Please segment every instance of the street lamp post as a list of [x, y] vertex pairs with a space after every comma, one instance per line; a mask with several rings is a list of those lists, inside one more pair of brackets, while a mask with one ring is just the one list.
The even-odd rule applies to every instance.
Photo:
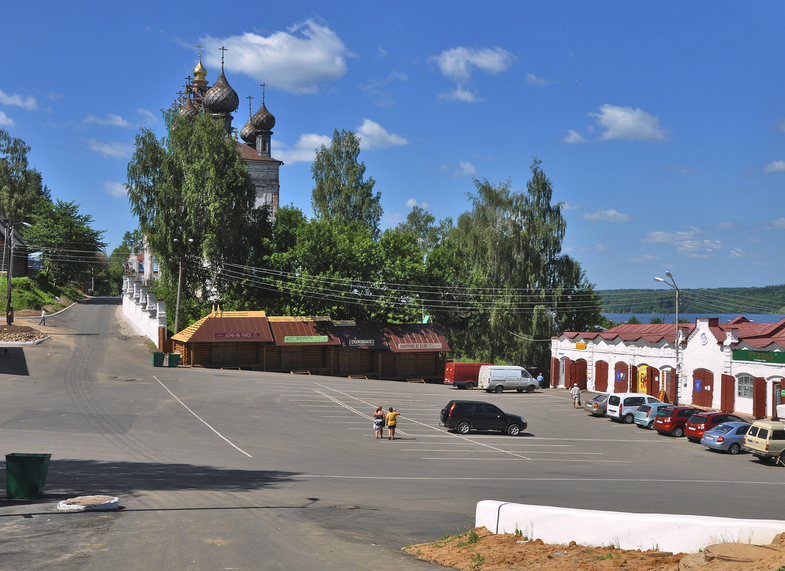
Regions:
[[667, 281], [659, 277], [654, 278], [655, 281], [663, 283], [676, 291], [676, 329], [675, 346], [676, 366], [675, 370], [676, 374], [676, 384], [674, 394], [674, 405], [678, 405], [679, 386], [681, 376], [680, 372], [679, 351], [680, 342], [679, 341], [679, 310], [680, 290], [676, 284], [674, 279], [670, 272], [666, 270], [666, 275], [671, 281]]
[[[4, 246], [9, 244], [10, 239], [9, 255], [8, 264], [6, 269], [7, 287], [6, 323], [9, 325], [13, 324], [13, 308], [11, 304], [11, 295], [14, 252], [14, 230], [13, 225], [5, 218], [6, 234]], [[30, 223], [22, 222], [26, 226], [30, 227]], [[5, 253], [5, 246], [4, 248], [4, 255]]]

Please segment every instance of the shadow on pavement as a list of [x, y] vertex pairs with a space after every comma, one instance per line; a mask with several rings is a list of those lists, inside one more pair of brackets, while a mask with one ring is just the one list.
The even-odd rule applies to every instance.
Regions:
[[22, 347], [5, 347], [0, 350], [0, 374], [18, 375], [25, 376], [29, 376], [26, 358]]
[[[160, 491], [174, 491], [193, 490], [230, 492], [255, 490], [274, 487], [291, 481], [299, 474], [290, 472], [227, 469], [185, 464], [166, 464], [127, 462], [101, 462], [89, 460], [53, 460], [50, 463], [43, 497], [35, 500], [16, 500], [0, 499], [0, 508], [4, 507], [47, 503], [82, 495], [123, 495], [145, 490]], [[5, 489], [5, 462], [0, 462], [0, 491]]]

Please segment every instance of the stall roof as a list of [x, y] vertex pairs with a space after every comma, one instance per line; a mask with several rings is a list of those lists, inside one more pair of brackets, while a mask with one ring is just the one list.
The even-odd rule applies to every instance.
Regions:
[[172, 337], [173, 340], [189, 343], [204, 342], [272, 342], [273, 340], [267, 318], [263, 311], [246, 312], [238, 311], [223, 312], [218, 311], [213, 312]]
[[334, 336], [340, 340], [342, 349], [369, 349], [386, 351], [390, 350], [389, 345], [384, 333], [384, 326], [378, 322], [366, 321], [333, 321], [331, 324], [331, 331]]
[[330, 321], [317, 321], [294, 318], [290, 320], [282, 320], [278, 318], [269, 322], [276, 346], [289, 346], [314, 345], [321, 346], [326, 345], [331, 346], [340, 345], [342, 341], [334, 336]]
[[390, 350], [396, 353], [413, 352], [451, 351], [446, 341], [442, 326], [435, 324], [389, 324], [384, 326], [384, 333], [389, 345]]

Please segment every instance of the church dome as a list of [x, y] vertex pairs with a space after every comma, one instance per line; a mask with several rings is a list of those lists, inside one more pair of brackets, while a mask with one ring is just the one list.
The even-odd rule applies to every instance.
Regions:
[[197, 65], [193, 71], [194, 78], [197, 80], [205, 80], [207, 73], [207, 71], [202, 64], [201, 59], [201, 54], [199, 57], [199, 61]]
[[247, 122], [243, 127], [240, 132], [240, 138], [244, 141], [249, 144], [255, 144], [256, 140], [256, 133], [257, 131], [253, 124], [253, 120], [249, 112], [249, 118]]
[[199, 108], [189, 99], [179, 107], [178, 115], [183, 118], [190, 119], [197, 115], [199, 112]]
[[214, 83], [207, 91], [204, 97], [204, 105], [211, 113], [230, 113], [235, 111], [239, 105], [239, 98], [235, 90], [231, 87], [226, 79], [222, 68], [221, 73]]
[[261, 131], [271, 131], [275, 124], [275, 118], [266, 108], [264, 102], [263, 102], [260, 108], [252, 119], [254, 128]]

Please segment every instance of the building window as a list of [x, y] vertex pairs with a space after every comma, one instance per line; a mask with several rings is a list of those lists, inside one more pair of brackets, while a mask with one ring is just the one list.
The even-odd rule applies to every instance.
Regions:
[[737, 377], [737, 396], [741, 398], [753, 398], [753, 377], [746, 374], [742, 374]]

